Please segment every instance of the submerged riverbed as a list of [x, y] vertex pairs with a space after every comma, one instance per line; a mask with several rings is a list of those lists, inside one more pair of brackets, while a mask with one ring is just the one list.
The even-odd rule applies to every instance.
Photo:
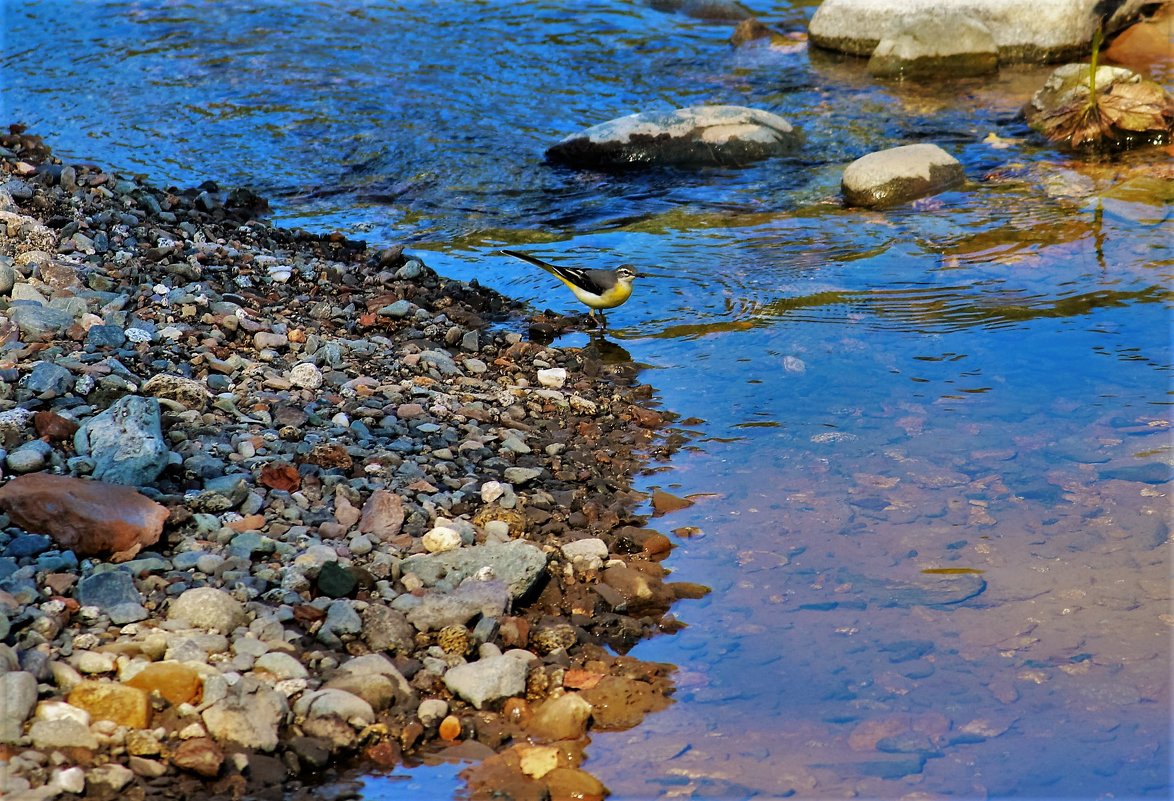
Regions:
[[[1174, 194], [1169, 155], [1157, 150], [1102, 162], [1075, 161], [1034, 139], [1017, 113], [1049, 69], [1004, 69], [997, 77], [924, 87], [875, 83], [858, 63], [794, 48], [729, 48], [729, 27], [613, 1], [571, 11], [556, 3], [518, 4], [110, 3], [57, 1], [7, 10], [2, 117], [28, 123], [63, 156], [185, 184], [247, 184], [269, 197], [279, 222], [403, 244], [442, 274], [479, 281], [543, 309], [573, 310], [573, 299], [548, 276], [495, 253], [503, 245], [576, 266], [633, 262], [645, 273], [631, 302], [609, 315], [608, 357], [635, 362], [688, 433], [688, 447], [643, 483], [695, 501], [655, 522], [674, 538], [673, 579], [708, 583], [715, 592], [674, 610], [688, 629], [640, 644], [635, 656], [678, 664], [676, 704], [627, 732], [594, 734], [587, 766], [620, 798], [933, 797], [1164, 798], [1169, 791], [1170, 649], [1170, 204]], [[767, 107], [805, 130], [801, 154], [744, 168], [609, 175], [548, 167], [541, 152], [560, 137], [621, 114], [707, 102]], [[866, 152], [918, 141], [935, 141], [965, 164], [968, 186], [886, 213], [841, 208], [838, 181], [844, 165]], [[457, 792], [451, 768], [369, 780], [371, 798]], [[755, 10], [782, 31], [801, 31], [811, 7], [780, 4]]]

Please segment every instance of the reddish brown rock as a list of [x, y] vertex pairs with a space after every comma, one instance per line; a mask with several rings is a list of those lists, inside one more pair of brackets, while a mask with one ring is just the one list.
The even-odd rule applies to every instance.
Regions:
[[171, 763], [179, 768], [190, 771], [206, 778], [214, 778], [219, 774], [225, 755], [221, 748], [210, 738], [201, 737], [184, 741], [175, 749], [170, 758]]
[[34, 473], [15, 478], [0, 489], [0, 508], [7, 512], [15, 524], [32, 533], [48, 534], [60, 547], [72, 549], [78, 556], [108, 556], [113, 563], [130, 559], [143, 547], [157, 543], [169, 513], [168, 509], [129, 487], [44, 473]]
[[358, 531], [371, 535], [382, 542], [398, 535], [402, 528], [405, 516], [403, 501], [399, 496], [386, 490], [375, 490], [363, 507]]

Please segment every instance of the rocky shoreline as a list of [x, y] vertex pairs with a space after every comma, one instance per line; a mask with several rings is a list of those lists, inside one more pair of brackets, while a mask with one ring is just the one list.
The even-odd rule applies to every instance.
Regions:
[[398, 247], [373, 253], [363, 243], [276, 227], [259, 219], [266, 202], [247, 190], [165, 189], [89, 165], [63, 165], [38, 138], [15, 127], [0, 137], [0, 597], [0, 789], [9, 801], [77, 796], [100, 799], [346, 797], [348, 784], [325, 787], [347, 763], [388, 769], [430, 755], [474, 761], [466, 775], [471, 797], [602, 799], [607, 790], [579, 766], [589, 730], [627, 728], [670, 701], [672, 668], [622, 656], [639, 639], [675, 626], [668, 606], [705, 588], [665, 581], [670, 541], [633, 512], [644, 496], [630, 488], [633, 475], [673, 448], [667, 414], [651, 409], [651, 389], [589, 350], [551, 348], [489, 323], [517, 314], [508, 300], [480, 286], [444, 279]]

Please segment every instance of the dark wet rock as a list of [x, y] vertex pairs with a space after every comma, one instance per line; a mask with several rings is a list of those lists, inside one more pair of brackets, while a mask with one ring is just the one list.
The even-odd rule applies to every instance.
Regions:
[[608, 121], [567, 137], [547, 150], [549, 160], [580, 167], [603, 168], [624, 168], [671, 164], [732, 166], [796, 151], [802, 145], [802, 136], [786, 120], [767, 111], [745, 107], [716, 105], [690, 107], [664, 112], [644, 112]]
[[725, 22], [745, 20], [752, 16], [752, 12], [744, 5], [734, 0], [649, 0], [649, 4], [653, 9], [664, 12], [680, 14], [697, 19], [715, 22]]
[[891, 29], [880, 41], [873, 52], [868, 65], [869, 72], [876, 77], [929, 81], [986, 74], [998, 69], [998, 47], [988, 27], [979, 20], [949, 8], [939, 8], [935, 12], [910, 17]]
[[145, 486], [151, 484], [169, 463], [170, 451], [162, 434], [159, 404], [156, 399], [129, 395], [120, 399], [105, 411], [86, 420], [79, 429], [74, 440], [76, 450], [82, 455], [89, 455], [94, 461], [93, 478], [106, 482], [131, 486]]
[[342, 598], [352, 595], [358, 587], [358, 579], [352, 571], [334, 561], [325, 563], [319, 571], [316, 581], [318, 593], [330, 598]]
[[[995, 3], [973, 0], [950, 5], [951, 12], [965, 15], [985, 25], [998, 45], [999, 59], [1002, 63], [1030, 62], [1046, 63], [1086, 54], [1099, 20], [1093, 11], [1093, 4], [1084, 0], [1067, 0], [1043, 5], [1025, 0], [1001, 0]], [[810, 21], [809, 32], [812, 43], [820, 47], [861, 56], [870, 56], [881, 40], [894, 29], [907, 26], [909, 18], [942, 13], [942, 4], [931, 0], [823, 0]], [[1127, 0], [1109, 21], [1108, 30], [1113, 31], [1129, 23], [1146, 4], [1145, 0]]]
[[108, 556], [113, 561], [124, 561], [133, 557], [141, 548], [157, 542], [169, 513], [167, 509], [128, 487], [61, 476], [38, 473], [19, 477], [0, 488], [0, 508], [7, 512], [14, 522], [29, 532], [47, 534], [60, 546], [71, 549], [80, 556]]
[[874, 152], [856, 160], [845, 169], [842, 180], [842, 189], [847, 205], [872, 208], [892, 206], [959, 186], [966, 180], [961, 163], [935, 144], [915, 144]]

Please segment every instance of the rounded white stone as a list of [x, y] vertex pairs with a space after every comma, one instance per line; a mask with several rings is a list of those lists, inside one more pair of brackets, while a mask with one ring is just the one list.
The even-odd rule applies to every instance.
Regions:
[[547, 369], [540, 369], [537, 373], [538, 382], [543, 386], [557, 389], [563, 387], [567, 380], [567, 371], [563, 368], [551, 368]]
[[458, 549], [462, 543], [461, 533], [453, 529], [439, 526], [427, 532], [422, 539], [422, 543], [426, 551], [430, 553], [439, 553]]
[[320, 370], [314, 364], [307, 362], [303, 362], [293, 367], [290, 372], [289, 380], [296, 386], [307, 389], [315, 389], [321, 386], [323, 382], [323, 378]]

